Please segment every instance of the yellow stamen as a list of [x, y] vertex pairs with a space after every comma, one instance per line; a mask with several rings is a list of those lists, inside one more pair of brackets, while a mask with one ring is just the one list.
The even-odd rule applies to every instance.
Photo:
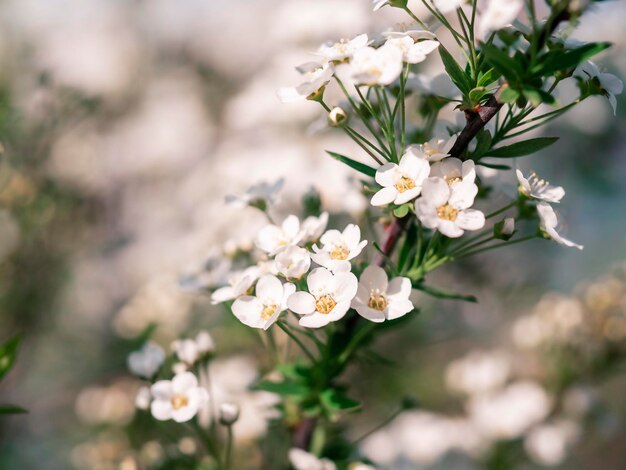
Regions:
[[374, 289], [376, 290], [371, 290], [370, 294], [370, 298], [368, 302], [368, 307], [372, 308], [372, 309], [380, 311], [384, 311], [387, 307], [388, 303], [385, 294], [381, 293], [379, 289]]
[[348, 257], [350, 253], [349, 249], [343, 244], [337, 244], [339, 245], [334, 245], [330, 252], [330, 257], [334, 260], [346, 260]]
[[316, 299], [315, 305], [316, 311], [322, 314], [329, 314], [333, 309], [336, 305], [336, 302], [330, 295], [326, 294]]
[[452, 186], [452, 185], [461, 181], [462, 181], [462, 178], [460, 177], [451, 177], [447, 179], [447, 181], [448, 185]]
[[399, 193], [403, 193], [404, 192], [412, 189], [415, 188], [415, 183], [413, 179], [406, 177], [402, 177], [395, 185], [395, 187]]
[[278, 306], [273, 304], [269, 304], [271, 305], [264, 305], [263, 309], [261, 313], [261, 318], [266, 321], [270, 319], [275, 314], [277, 309], [278, 309]]
[[460, 211], [448, 204], [444, 204], [446, 205], [440, 206], [437, 210], [437, 216], [442, 219], [450, 221], [454, 221], [457, 217], [459, 212]]
[[178, 394], [180, 395], [174, 395], [171, 399], [171, 403], [174, 410], [178, 410], [188, 405], [188, 398], [184, 395]]

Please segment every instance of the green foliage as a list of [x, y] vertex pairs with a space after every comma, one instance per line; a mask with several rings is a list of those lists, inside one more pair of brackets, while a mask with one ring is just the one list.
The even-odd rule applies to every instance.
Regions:
[[487, 151], [483, 156], [486, 156], [496, 158], [511, 158], [524, 156], [533, 154], [555, 143], [558, 139], [558, 137], [541, 137], [518, 142], [510, 145], [501, 147]]
[[462, 69], [443, 45], [439, 45], [439, 52], [446, 71], [455, 85], [464, 95], [468, 95], [473, 88], [471, 80], [467, 73]]
[[13, 338], [0, 345], [0, 380], [5, 377], [7, 373], [11, 370], [15, 362], [16, 357], [20, 342], [20, 338], [17, 336]]
[[350, 158], [334, 152], [330, 151], [326, 151], [330, 156], [354, 169], [359, 172], [373, 178], [376, 173], [376, 169], [357, 161]]

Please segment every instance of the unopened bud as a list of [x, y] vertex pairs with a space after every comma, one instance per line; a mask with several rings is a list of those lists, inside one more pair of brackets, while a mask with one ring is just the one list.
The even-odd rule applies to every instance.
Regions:
[[328, 117], [328, 121], [330, 126], [335, 127], [339, 127], [345, 124], [348, 120], [348, 116], [344, 110], [340, 107], [335, 107], [329, 112]]
[[515, 229], [515, 222], [514, 218], [509, 217], [504, 219], [502, 227], [501, 232], [504, 235], [511, 235], [514, 233]]
[[233, 403], [222, 403], [219, 408], [219, 423], [225, 426], [230, 426], [236, 422], [239, 418], [240, 410], [239, 406]]

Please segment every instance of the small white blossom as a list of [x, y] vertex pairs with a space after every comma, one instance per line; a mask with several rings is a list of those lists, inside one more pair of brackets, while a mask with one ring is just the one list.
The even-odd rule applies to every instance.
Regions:
[[540, 465], [545, 466], [556, 466], [562, 463], [567, 457], [569, 448], [578, 438], [580, 434], [580, 428], [578, 424], [572, 421], [564, 420], [543, 424], [531, 430], [526, 437], [524, 443], [524, 447], [531, 458]]
[[370, 265], [363, 272], [360, 278], [357, 292], [355, 297], [352, 301], [352, 307], [363, 317], [370, 321], [379, 323], [388, 320], [393, 320], [402, 317], [415, 307], [409, 299], [411, 292], [411, 284], [410, 279], [403, 277], [397, 277], [389, 280], [384, 269], [376, 265]]
[[489, 0], [487, 6], [480, 13], [477, 23], [477, 30], [479, 37], [484, 37], [489, 33], [503, 28], [511, 24], [518, 16], [524, 7], [524, 0]]
[[583, 64], [575, 71], [574, 75], [579, 77], [591, 79], [597, 79], [602, 89], [604, 90], [614, 112], [616, 115], [617, 101], [616, 96], [621, 94], [623, 91], [623, 82], [615, 75], [608, 73], [602, 73], [594, 62], [588, 61]]
[[457, 135], [454, 135], [446, 139], [436, 137], [423, 144], [412, 145], [407, 148], [407, 152], [410, 152], [417, 156], [424, 158], [431, 163], [439, 161], [449, 156], [450, 151], [456, 141]]
[[443, 178], [433, 177], [428, 179], [423, 183], [422, 196], [414, 203], [417, 216], [424, 226], [431, 229], [436, 229], [446, 236], [452, 238], [457, 238], [463, 235], [465, 230], [480, 230], [485, 224], [485, 216], [480, 210], [470, 209], [477, 193], [477, 185], [460, 182], [451, 187]]
[[357, 83], [368, 85], [388, 85], [392, 83], [399, 77], [402, 72], [403, 66], [403, 51], [399, 47], [392, 45], [384, 45], [377, 49], [370, 47], [365, 47], [360, 49], [355, 52], [351, 63], [352, 74]]
[[449, 13], [455, 10], [461, 6], [464, 2], [464, 0], [433, 0], [434, 6], [442, 13]]
[[230, 195], [226, 196], [226, 203], [233, 206], [242, 208], [248, 206], [256, 207], [264, 209], [277, 203], [278, 195], [284, 184], [284, 179], [280, 178], [275, 182], [271, 184], [266, 182], [259, 183], [248, 188], [244, 194], [240, 195]]
[[253, 284], [258, 278], [260, 274], [258, 266], [252, 266], [242, 271], [231, 273], [228, 280], [229, 284], [226, 286], [216, 289], [211, 296], [211, 304], [217, 304], [234, 299], [245, 293], [252, 288]]
[[278, 318], [281, 312], [287, 308], [287, 300], [289, 296], [295, 292], [295, 285], [288, 283], [283, 285], [279, 279], [272, 275], [268, 274], [261, 277], [257, 283], [256, 288], [255, 296], [248, 295], [237, 298], [232, 306], [233, 314], [243, 323], [248, 326], [255, 328], [260, 328], [267, 330]]
[[361, 240], [361, 234], [359, 226], [354, 224], [349, 224], [342, 232], [333, 229], [326, 232], [320, 239], [321, 247], [317, 245], [313, 245], [313, 252], [310, 257], [318, 264], [332, 271], [351, 271], [351, 265], [350, 261], [360, 254], [363, 249], [367, 244], [367, 240]]
[[415, 149], [408, 148], [406, 152], [400, 160], [399, 164], [391, 163], [387, 163], [381, 166], [376, 172], [375, 179], [383, 188], [376, 193], [371, 200], [371, 204], [375, 206], [381, 206], [386, 205], [392, 202], [398, 205], [403, 204], [419, 196], [423, 183], [430, 173], [430, 166], [427, 160], [412, 151]]
[[286, 87], [280, 88], [277, 92], [279, 99], [284, 103], [293, 102], [306, 99], [310, 99], [316, 96], [328, 83], [332, 77], [334, 70], [332, 64], [321, 64], [312, 62], [298, 66], [298, 70], [304, 75], [304, 82], [295, 87]]
[[212, 338], [209, 333], [205, 331], [201, 331], [197, 335], [195, 339], [183, 339], [172, 342], [171, 348], [176, 354], [179, 360], [180, 360], [187, 364], [192, 365], [203, 355], [214, 350], [214, 343]]
[[304, 219], [301, 226], [302, 236], [301, 242], [305, 243], [316, 242], [325, 231], [328, 223], [329, 216], [328, 212], [323, 212], [318, 216], [309, 216]]
[[300, 279], [309, 270], [311, 263], [310, 253], [306, 249], [293, 245], [291, 245], [280, 252], [275, 258], [276, 268], [279, 273], [284, 275], [288, 279]]
[[290, 296], [287, 303], [290, 310], [303, 316], [299, 322], [302, 327], [318, 328], [340, 319], [346, 314], [357, 291], [358, 283], [356, 276], [350, 272], [339, 272], [334, 274], [324, 267], [313, 269], [307, 278], [307, 283], [309, 292], [299, 291]]
[[431, 39], [422, 40], [417, 42], [409, 33], [400, 33], [397, 35], [388, 36], [385, 46], [394, 46], [399, 48], [403, 54], [402, 58], [404, 62], [411, 64], [415, 64], [423, 62], [427, 57], [427, 55], [431, 53], [439, 47], [439, 42]]
[[511, 373], [511, 364], [508, 356], [502, 351], [472, 351], [463, 357], [451, 362], [446, 369], [445, 377], [447, 387], [451, 390], [463, 393], [469, 395], [482, 394], [490, 392], [497, 389], [505, 384]]
[[433, 164], [431, 168], [430, 175], [432, 177], [438, 177], [443, 179], [452, 187], [461, 183], [464, 184], [474, 184], [476, 176], [475, 163], [471, 160], [461, 161], [461, 159], [449, 157]]
[[135, 375], [146, 378], [149, 378], [156, 374], [162, 365], [165, 359], [165, 352], [160, 346], [152, 342], [147, 342], [141, 349], [130, 354], [127, 361], [129, 370]]
[[198, 381], [195, 375], [189, 372], [176, 375], [172, 380], [161, 380], [152, 385], [151, 392], [153, 399], [151, 406], [151, 413], [158, 420], [163, 421], [171, 419], [177, 422], [186, 422], [193, 418], [208, 400], [208, 392], [203, 388], [198, 386]]
[[136, 408], [143, 410], [149, 409], [151, 400], [151, 393], [149, 387], [143, 386], [138, 389], [135, 399], [135, 404]]
[[565, 193], [564, 189], [559, 186], [553, 186], [543, 179], [539, 179], [537, 175], [534, 172], [530, 174], [528, 178], [525, 178], [520, 170], [516, 170], [516, 173], [519, 184], [519, 190], [524, 196], [552, 203], [558, 203], [564, 197]]
[[361, 34], [350, 40], [343, 39], [335, 43], [329, 43], [321, 45], [316, 54], [321, 56], [328, 61], [340, 61], [351, 58], [355, 52], [364, 47], [367, 46], [369, 40], [367, 34]]
[[539, 202], [537, 205], [537, 209], [540, 221], [540, 229], [550, 238], [562, 245], [569, 247], [574, 247], [582, 251], [583, 246], [575, 243], [561, 236], [556, 230], [559, 224], [557, 216], [552, 206], [545, 202]]
[[295, 245], [300, 242], [303, 236], [300, 227], [300, 222], [297, 216], [290, 214], [282, 223], [280, 227], [272, 224], [270, 224], [261, 229], [255, 241], [258, 248], [259, 248], [272, 256], [282, 249], [290, 245]]
[[336, 465], [331, 461], [327, 459], [321, 459], [310, 453], [298, 448], [293, 448], [289, 450], [289, 459], [291, 464], [295, 470], [336, 470]]

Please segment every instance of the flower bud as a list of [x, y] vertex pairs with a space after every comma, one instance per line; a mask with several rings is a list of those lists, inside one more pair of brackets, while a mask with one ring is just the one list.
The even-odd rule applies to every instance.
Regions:
[[344, 110], [340, 107], [335, 107], [329, 112], [328, 117], [328, 121], [330, 126], [335, 127], [340, 127], [344, 125], [348, 120], [348, 116]]
[[227, 403], [222, 403], [219, 408], [219, 423], [225, 426], [230, 426], [236, 422], [239, 417], [240, 410], [239, 406], [233, 403]]
[[514, 233], [515, 229], [515, 222], [514, 218], [509, 217], [504, 219], [503, 224], [501, 231], [502, 235], [511, 235]]

